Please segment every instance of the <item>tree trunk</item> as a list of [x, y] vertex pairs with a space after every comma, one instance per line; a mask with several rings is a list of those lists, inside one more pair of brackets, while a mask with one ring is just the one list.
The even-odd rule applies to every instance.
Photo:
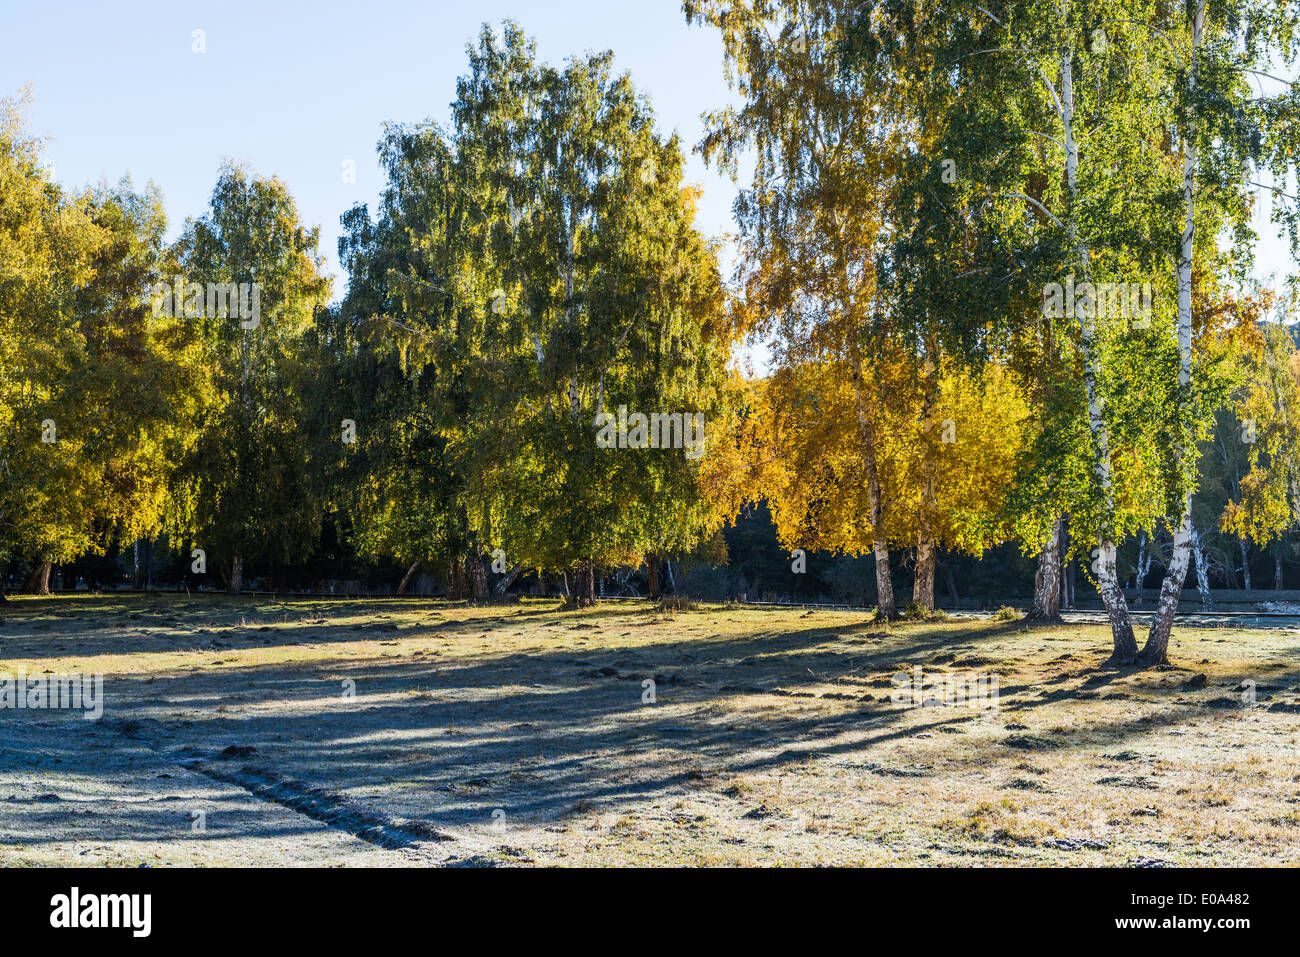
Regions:
[[1250, 558], [1247, 544], [1244, 539], [1238, 539], [1243, 564], [1242, 569], [1244, 590], [1248, 592], [1252, 590], [1252, 581], [1250, 563]]
[[1061, 622], [1060, 607], [1062, 561], [1062, 521], [1058, 515], [1053, 521], [1045, 544], [1038, 557], [1038, 567], [1035, 577], [1035, 588], [1033, 605], [1025, 620], [1044, 623], [1057, 623]]
[[656, 553], [647, 553], [645, 557], [647, 570], [648, 596], [652, 601], [660, 597], [661, 590], [659, 568], [659, 559]]
[[589, 559], [584, 559], [579, 563], [575, 576], [574, 596], [576, 607], [589, 607], [595, 605], [595, 598], [594, 563]]
[[42, 560], [36, 564], [26, 584], [27, 590], [33, 594], [47, 596], [51, 594], [50, 587], [50, 578], [52, 567], [52, 562]]
[[1275, 560], [1274, 571], [1274, 589], [1279, 591], [1283, 590], [1283, 582], [1284, 574], [1282, 548], [1282, 544], [1279, 540], [1274, 553]]
[[495, 585], [493, 589], [494, 595], [498, 598], [503, 598], [512, 584], [514, 583], [521, 573], [523, 568], [522, 563], [516, 563]]
[[1099, 540], [1094, 567], [1103, 603], [1106, 609], [1112, 632], [1113, 644], [1112, 655], [1108, 662], [1113, 665], [1128, 665], [1136, 660], [1138, 648], [1126, 599], [1116, 571], [1117, 547], [1104, 536]]
[[481, 555], [477, 549], [471, 549], [466, 558], [466, 568], [472, 600], [476, 602], [481, 602], [486, 600], [488, 596], [488, 589], [485, 570]]
[[673, 595], [676, 596], [678, 592], [673, 571], [671, 559], [666, 560], [666, 569]]
[[853, 381], [858, 421], [868, 488], [870, 513], [869, 518], [872, 530], [877, 592], [877, 618], [887, 620], [897, 617], [897, 608], [890, 575], [889, 548], [884, 535], [884, 507], [878, 469], [874, 427], [866, 406], [860, 359], [854, 356]]
[[236, 552], [232, 560], [229, 587], [229, 593], [233, 595], [238, 595], [242, 593], [243, 581], [243, 557], [241, 552]]
[[462, 563], [454, 558], [447, 562], [446, 591], [448, 599], [454, 601], [462, 600], [465, 594], [464, 585], [464, 569]]
[[1153, 543], [1144, 529], [1139, 534], [1139, 549], [1137, 559], [1137, 565], [1135, 573], [1135, 589], [1134, 608], [1142, 606], [1144, 599], [1144, 584], [1149, 572], [1153, 556]]
[[933, 542], [918, 541], [915, 564], [913, 590], [913, 603], [928, 612], [934, 612], [935, 590], [935, 575], [936, 557]]
[[934, 533], [935, 493], [935, 456], [933, 446], [933, 408], [937, 387], [937, 367], [933, 361], [935, 349], [932, 344], [927, 344], [927, 358], [924, 369], [925, 388], [921, 416], [921, 474], [918, 516], [918, 529], [913, 588], [913, 603], [929, 613], [934, 612], [935, 568], [936, 561]]
[[1169, 639], [1191, 556], [1190, 494], [1184, 518], [1174, 535], [1171, 557], [1162, 586], [1156, 612], [1146, 644], [1142, 652], [1142, 663], [1149, 665], [1163, 664], [1168, 662], [1167, 652]]
[[1196, 567], [1198, 593], [1201, 599], [1203, 611], [1209, 612], [1215, 610], [1210, 590], [1206, 560], [1198, 531], [1191, 525], [1191, 545]]
[[[1177, 331], [1179, 356], [1178, 384], [1179, 388], [1178, 411], [1182, 419], [1186, 414], [1192, 383], [1192, 297], [1195, 226], [1195, 188], [1198, 169], [1198, 145], [1194, 114], [1189, 114], [1179, 132], [1183, 143], [1183, 206], [1185, 218], [1176, 270], [1178, 293]], [[1192, 496], [1190, 490], [1184, 498], [1178, 531], [1175, 535], [1171, 558], [1161, 593], [1161, 599], [1142, 654], [1143, 664], [1168, 664], [1168, 645], [1173, 621], [1189, 563], [1188, 559], [1195, 533], [1191, 515]], [[1192, 64], [1199, 51], [1206, 13], [1206, 0], [1199, 0], [1192, 16]], [[1182, 466], [1189, 454], [1180, 438], [1175, 440], [1174, 457], [1177, 465]], [[1188, 71], [1186, 81], [1189, 101], [1195, 99], [1196, 75], [1194, 67]]]
[[[1098, 387], [1101, 364], [1095, 340], [1095, 322], [1082, 305], [1076, 305], [1076, 317], [1079, 322], [1094, 476], [1102, 496], [1103, 508], [1094, 565], [1102, 600], [1105, 606], [1113, 636], [1112, 664], [1129, 664], [1135, 660], [1138, 650], [1124, 593], [1116, 576], [1116, 549], [1109, 526], [1115, 510], [1108, 428]], [[1077, 199], [1078, 146], [1073, 132], [1074, 106], [1072, 55], [1067, 52], [1062, 59], [1062, 85], [1061, 110], [1065, 145], [1067, 181], [1072, 200]], [[1085, 243], [1080, 242], [1077, 248], [1086, 281], [1090, 281], [1089, 251]]]
[[408, 569], [399, 583], [396, 594], [400, 597], [404, 595], [409, 583], [422, 563], [423, 559], [416, 559]]

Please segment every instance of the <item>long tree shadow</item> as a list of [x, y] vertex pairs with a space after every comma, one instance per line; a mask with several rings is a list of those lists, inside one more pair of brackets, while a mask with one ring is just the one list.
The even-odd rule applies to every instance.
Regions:
[[[1019, 631], [1016, 623], [873, 629], [866, 621], [821, 625], [808, 619], [773, 620], [773, 630], [752, 636], [665, 636], [639, 643], [602, 636], [598, 648], [557, 647], [462, 656], [466, 647], [426, 647], [392, 659], [347, 654], [355, 638], [344, 623], [321, 642], [339, 646], [339, 653], [327, 659], [111, 677], [105, 728], [179, 763], [197, 755], [233, 768], [245, 765], [381, 803], [394, 813], [448, 826], [482, 824], [494, 807], [538, 824], [594, 807], [609, 809], [690, 786], [703, 775], [744, 773], [798, 763], [814, 756], [874, 756], [904, 738], [959, 728], [973, 719], [969, 713], [941, 708], [924, 714], [892, 704], [886, 680], [916, 664], [958, 668], [998, 659], [974, 653]], [[1045, 689], [1044, 680], [1003, 686], [1017, 713], [1029, 713], [1081, 694], [1100, 693], [1118, 674], [1087, 688], [1090, 668], [1064, 677], [1079, 686]], [[518, 608], [428, 627], [428, 637], [462, 642], [520, 621]], [[646, 622], [646, 610], [622, 606], [599, 616], [556, 616], [568, 639], [581, 625], [632, 626]], [[1152, 722], [1113, 721], [1088, 733], [1110, 742], [1150, 731]], [[679, 617], [680, 630], [707, 626], [711, 611]], [[646, 680], [655, 682], [653, 705], [643, 700]], [[528, 608], [534, 623], [556, 613]], [[251, 750], [223, 759], [221, 752], [232, 746]], [[95, 773], [94, 755], [82, 755], [86, 772]], [[835, 698], [813, 697], [829, 686], [839, 689]], [[1154, 720], [1173, 723], [1181, 717], [1172, 710]]]

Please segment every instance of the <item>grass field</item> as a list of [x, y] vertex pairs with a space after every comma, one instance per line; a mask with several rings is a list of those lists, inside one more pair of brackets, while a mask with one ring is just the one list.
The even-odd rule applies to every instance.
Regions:
[[[1283, 865], [1296, 861], [1300, 847], [1300, 631], [1178, 628], [1171, 652], [1179, 667], [1161, 671], [1106, 671], [1109, 633], [1098, 625], [1031, 629], [1016, 621], [933, 621], [874, 626], [860, 613], [707, 606], [668, 614], [644, 602], [562, 613], [554, 601], [481, 608], [430, 601], [281, 601], [152, 595], [13, 600], [0, 608], [0, 672], [102, 673], [106, 706], [98, 722], [72, 711], [0, 709], [0, 864], [657, 865]], [[894, 701], [894, 676], [918, 666], [927, 681], [997, 675], [997, 707]]]

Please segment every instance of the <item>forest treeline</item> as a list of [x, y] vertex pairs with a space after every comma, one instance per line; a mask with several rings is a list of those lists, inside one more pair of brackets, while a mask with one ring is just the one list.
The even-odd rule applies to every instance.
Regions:
[[[52, 182], [16, 99], [0, 115], [0, 580], [48, 591], [50, 568], [163, 541], [190, 581], [241, 591], [251, 573], [272, 583], [344, 555], [401, 576], [436, 573], [449, 595], [484, 600], [526, 580], [584, 604], [640, 568], [652, 594], [675, 567], [740, 561], [737, 516], [769, 512], [782, 564], [841, 558], [882, 617], [933, 610], [937, 581], [986, 554], [1033, 563], [1033, 618], [1058, 616], [1064, 568], [1081, 568], [1107, 607], [1117, 662], [1162, 662], [1185, 579], [1250, 588], [1264, 572], [1278, 588], [1300, 545], [1300, 352], [1281, 316], [1294, 306], [1295, 284], [1255, 282], [1253, 216], [1260, 203], [1300, 253], [1297, 201], [1286, 189], [1298, 163], [1300, 93], [1279, 73], [1297, 59], [1296, 2], [1154, 2], [718, 0], [683, 4], [688, 22], [719, 33], [736, 103], [707, 113], [701, 155], [736, 179], [736, 275], [721, 275], [722, 241], [699, 233], [680, 140], [659, 130], [649, 100], [604, 52], [547, 65], [517, 25], [480, 32], [445, 122], [389, 123], [378, 144], [386, 185], [376, 209], [360, 204], [343, 213], [338, 295], [286, 183], [231, 163], [222, 168], [207, 210], [168, 243], [160, 193], [124, 181], [77, 192]], [[1160, 582], [1152, 630], [1139, 650], [1123, 586]], [[747, 377], [735, 359], [743, 343], [771, 343], [770, 374]], [[903, 565], [911, 599], [894, 590]]]

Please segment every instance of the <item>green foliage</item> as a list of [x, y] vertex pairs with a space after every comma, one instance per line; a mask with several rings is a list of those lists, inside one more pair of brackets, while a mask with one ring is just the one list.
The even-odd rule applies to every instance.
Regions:
[[277, 179], [260, 179], [240, 167], [226, 166], [221, 172], [206, 216], [188, 222], [178, 245], [178, 283], [207, 285], [215, 283], [257, 284], [260, 291], [260, 316], [239, 318], [208, 307], [198, 316], [186, 316], [202, 343], [202, 358], [212, 377], [199, 438], [180, 464], [175, 479], [173, 530], [205, 550], [233, 591], [240, 590], [245, 560], [263, 558], [280, 563], [306, 557], [319, 531], [322, 492], [310, 456], [312, 441], [305, 428], [307, 399], [312, 387], [304, 343], [329, 295], [330, 281], [321, 275], [317, 230], [303, 228], [288, 189]]
[[[1252, 210], [1262, 188], [1273, 219], [1300, 254], [1300, 210], [1282, 187], [1300, 162], [1300, 94], [1274, 72], [1295, 61], [1300, 37], [1295, 2], [1124, 0], [706, 0], [684, 4], [688, 20], [717, 28], [739, 105], [707, 114], [703, 156], [734, 175], [753, 164], [737, 195], [738, 295], [731, 297], [718, 271], [719, 246], [695, 230], [697, 191], [685, 182], [681, 143], [659, 131], [647, 99], [602, 51], [547, 65], [514, 23], [471, 44], [447, 123], [389, 124], [378, 147], [388, 181], [378, 207], [348, 210], [339, 249], [349, 288], [333, 306], [316, 242], [283, 182], [223, 166], [208, 208], [169, 249], [160, 195], [128, 182], [72, 193], [49, 181], [15, 102], [0, 107], [0, 564], [70, 561], [166, 533], [177, 555], [199, 546], [236, 591], [249, 564], [268, 570], [308, 559], [324, 534], [373, 562], [445, 563], [450, 585], [484, 597], [484, 558], [501, 548], [507, 568], [578, 574], [579, 598], [591, 597], [593, 570], [666, 558], [705, 564], [726, 559], [721, 529], [750, 501], [770, 504], [782, 546], [825, 550], [824, 581], [848, 593], [845, 578], [875, 570], [878, 598], [890, 584], [889, 548], [914, 548], [919, 614], [933, 604], [935, 553], [978, 555], [1011, 539], [1032, 554], [1064, 516], [1073, 559], [1141, 536], [1145, 553], [1175, 566], [1159, 535], [1188, 527], [1226, 577], [1251, 546], [1281, 549], [1300, 523], [1300, 358], [1284, 329], [1256, 332], [1273, 299], [1246, 280], [1253, 258]], [[706, 457], [684, 448], [608, 448], [597, 436], [621, 410], [703, 416]], [[1043, 310], [1050, 284], [1087, 281], [1151, 286], [1150, 323]], [[207, 308], [158, 310], [157, 285], [256, 287], [257, 321]], [[775, 374], [747, 383], [728, 367], [742, 334], [774, 339]], [[789, 560], [737, 556], [780, 587]]]
[[0, 567], [18, 558], [57, 563], [159, 531], [167, 502], [168, 483], [175, 465], [193, 442], [205, 373], [192, 333], [182, 322], [153, 316], [147, 290], [169, 267], [162, 202], [156, 190], [136, 193], [128, 180], [70, 196], [48, 181], [40, 165], [39, 145], [25, 136], [17, 103], [0, 104]]
[[656, 135], [650, 110], [606, 54], [575, 58], [563, 70], [537, 63], [532, 44], [511, 24], [501, 39], [485, 27], [458, 89], [450, 132], [432, 124], [389, 128], [379, 150], [390, 179], [376, 223], [359, 207], [344, 218], [351, 231], [339, 247], [353, 280], [336, 329], [340, 368], [364, 412], [368, 435], [357, 450], [353, 500], [366, 517], [363, 547], [413, 560], [503, 548], [510, 563], [548, 569], [636, 562], [644, 550], [688, 552], [721, 521], [698, 487], [699, 466], [680, 449], [604, 450], [595, 443], [601, 415], [625, 406], [634, 412], [701, 413], [715, 436], [725, 420], [725, 368], [730, 356], [715, 249], [693, 230], [694, 194], [683, 182], [679, 145]]

